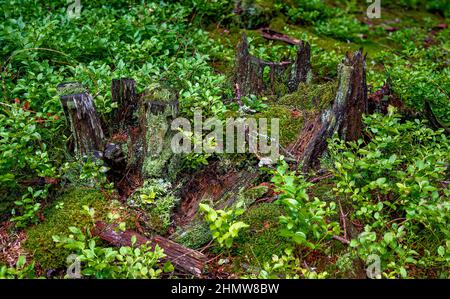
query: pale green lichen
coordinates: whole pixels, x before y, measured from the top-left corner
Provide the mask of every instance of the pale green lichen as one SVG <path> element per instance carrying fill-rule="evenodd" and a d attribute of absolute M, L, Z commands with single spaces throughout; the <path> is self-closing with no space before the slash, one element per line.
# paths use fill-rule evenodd
<path fill-rule="evenodd" d="M 87 89 L 80 83 L 75 82 L 71 83 L 65 83 L 58 86 L 57 91 L 60 96 L 76 94 L 79 94 L 87 91 Z"/>
<path fill-rule="evenodd" d="M 152 86 L 145 92 L 144 100 L 147 104 L 144 121 L 146 130 L 145 136 L 146 140 L 145 156 L 143 161 L 142 170 L 144 177 L 151 178 L 161 177 L 167 175 L 168 169 L 168 165 L 171 164 L 171 160 L 174 156 L 171 150 L 171 139 L 173 134 L 170 130 L 168 120 L 176 116 L 177 112 L 177 105 L 173 93 L 157 84 Z M 153 111 L 154 108 L 158 111 Z"/>

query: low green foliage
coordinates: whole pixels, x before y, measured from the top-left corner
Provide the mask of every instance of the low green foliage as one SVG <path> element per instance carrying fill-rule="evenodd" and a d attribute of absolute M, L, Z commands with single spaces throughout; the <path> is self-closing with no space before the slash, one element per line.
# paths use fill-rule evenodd
<path fill-rule="evenodd" d="M 0 266 L 0 279 L 33 279 L 37 278 L 35 272 L 35 263 L 33 262 L 27 265 L 25 256 L 19 256 L 19 257 L 16 263 L 15 267 Z"/>
<path fill-rule="evenodd" d="M 236 217 L 243 214 L 246 211 L 242 207 L 243 202 L 239 202 L 236 206 L 227 210 L 215 210 L 208 205 L 203 203 L 201 203 L 199 207 L 201 212 L 205 213 L 205 220 L 209 223 L 209 227 L 212 233 L 212 238 L 217 241 L 220 246 L 224 246 L 230 249 L 233 244 L 233 240 L 238 236 L 239 231 L 250 226 L 241 221 L 236 221 Z"/>
<path fill-rule="evenodd" d="M 47 190 L 40 190 L 34 191 L 32 187 L 28 187 L 28 192 L 23 195 L 22 199 L 15 202 L 17 208 L 12 210 L 13 217 L 11 219 L 12 222 L 15 222 L 17 228 L 22 228 L 27 226 L 30 224 L 36 224 L 39 220 L 37 216 L 37 213 L 41 205 L 38 201 L 41 199 L 45 199 Z M 20 210 L 20 216 L 15 214 Z"/>
<path fill-rule="evenodd" d="M 368 28 L 367 25 L 362 24 L 355 18 L 349 16 L 345 14 L 335 18 L 325 21 L 320 21 L 315 25 L 315 29 L 317 33 L 333 37 L 339 40 L 348 41 L 362 41 L 362 36 L 368 32 Z"/>
<path fill-rule="evenodd" d="M 265 262 L 262 268 L 257 273 L 253 273 L 249 275 L 244 276 L 244 278 L 261 279 L 297 279 L 301 278 L 310 279 L 323 279 L 328 277 L 328 273 L 324 272 L 320 273 L 317 273 L 308 269 L 301 267 L 299 259 L 294 257 L 292 249 L 286 249 L 283 255 L 279 256 L 274 254 L 270 262 Z"/>
<path fill-rule="evenodd" d="M 280 216 L 280 221 L 282 228 L 280 231 L 281 235 L 290 239 L 293 243 L 313 249 L 320 248 L 322 242 L 333 235 L 339 233 L 339 225 L 335 222 L 327 222 L 326 217 L 330 217 L 334 215 L 336 206 L 334 202 L 329 203 L 322 201 L 318 198 L 311 199 L 306 191 L 312 184 L 306 182 L 302 176 L 290 170 L 286 162 L 282 161 L 281 163 L 273 173 L 272 181 L 275 185 L 277 190 L 280 194 L 276 203 L 284 206 L 287 215 Z"/>
<path fill-rule="evenodd" d="M 82 160 L 76 160 L 69 162 L 64 163 L 60 169 L 61 175 L 61 179 L 68 185 L 80 187 L 95 188 L 99 190 L 109 191 L 113 191 L 113 183 L 109 182 L 106 174 L 109 169 L 105 164 L 103 160 L 90 157 L 87 157 Z"/>
<path fill-rule="evenodd" d="M 313 24 L 317 22 L 317 21 L 329 19 L 341 11 L 339 8 L 333 8 L 327 5 L 324 1 L 318 0 L 294 0 L 295 5 L 289 6 L 287 14 L 293 22 L 300 22 L 304 24 Z"/>
<path fill-rule="evenodd" d="M 418 120 L 402 122 L 392 107 L 386 117 L 376 114 L 365 117 L 366 131 L 372 138 L 367 144 L 363 140 L 347 143 L 334 139 L 329 148 L 334 162 L 337 194 L 350 202 L 354 210 L 351 217 L 364 223 L 364 231 L 350 244 L 365 262 L 372 253 L 378 255 L 381 260 L 381 269 L 386 277 L 397 276 L 406 277 L 410 268 L 415 267 L 433 269 L 444 271 L 450 260 L 449 250 L 450 232 L 448 225 L 450 212 L 450 190 L 444 182 L 449 176 L 448 167 L 450 159 L 450 141 L 441 131 L 434 131 L 426 127 L 424 123 Z"/>
<path fill-rule="evenodd" d="M 161 260 L 166 256 L 161 248 L 157 245 L 154 247 L 145 244 L 135 248 L 128 246 L 123 246 L 117 249 L 109 247 L 104 247 L 98 246 L 96 238 L 92 237 L 88 229 L 86 234 L 76 227 L 68 227 L 71 234 L 67 237 L 54 235 L 53 239 L 58 245 L 70 250 L 71 253 L 76 255 L 76 261 L 81 261 L 81 275 L 99 279 L 154 279 L 159 278 L 163 272 L 173 272 L 173 267 L 170 262 L 166 262 L 163 266 L 160 266 Z M 135 244 L 136 238 L 131 240 L 133 247 Z"/>

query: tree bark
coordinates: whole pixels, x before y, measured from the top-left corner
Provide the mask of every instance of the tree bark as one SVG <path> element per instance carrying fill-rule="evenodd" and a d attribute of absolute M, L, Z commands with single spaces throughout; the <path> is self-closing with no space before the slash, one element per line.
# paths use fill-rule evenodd
<path fill-rule="evenodd" d="M 354 53 L 348 53 L 345 58 L 339 66 L 338 73 L 338 87 L 337 92 L 331 107 L 312 116 L 305 125 L 297 141 L 288 149 L 297 157 L 297 161 L 303 161 L 303 170 L 306 171 L 311 168 L 318 166 L 320 158 L 327 148 L 327 139 L 332 137 L 335 132 L 346 141 L 357 140 L 362 135 L 362 115 L 367 112 L 368 103 L 367 94 L 365 59 L 361 50 Z"/>
<path fill-rule="evenodd" d="M 114 122 L 113 125 L 115 132 L 120 131 L 126 131 L 129 126 L 135 126 L 137 123 L 137 119 L 133 113 L 137 110 L 138 104 L 138 98 L 136 92 L 136 83 L 134 79 L 126 78 L 122 78 L 118 79 L 112 79 L 111 89 L 112 101 L 117 103 L 118 107 L 114 114 L 113 119 Z"/>
<path fill-rule="evenodd" d="M 75 152 L 77 156 L 91 155 L 103 151 L 104 141 L 105 137 L 103 132 L 99 118 L 95 109 L 92 96 L 88 93 L 83 85 L 75 82 L 76 83 L 64 83 L 57 86 L 58 91 L 60 94 L 60 100 L 64 110 L 65 115 L 69 122 L 74 139 L 75 147 Z"/>

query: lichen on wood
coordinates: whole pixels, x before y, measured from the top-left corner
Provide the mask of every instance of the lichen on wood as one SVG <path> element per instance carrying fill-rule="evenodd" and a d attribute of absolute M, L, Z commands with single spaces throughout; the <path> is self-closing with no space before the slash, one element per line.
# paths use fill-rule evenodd
<path fill-rule="evenodd" d="M 158 85 L 154 85 L 141 94 L 139 113 L 140 115 L 140 124 L 143 140 L 142 144 L 143 150 L 141 169 L 142 178 L 147 178 L 174 177 L 170 171 L 169 166 L 173 160 L 178 158 L 172 153 L 171 146 L 171 141 L 173 133 L 170 129 L 170 122 L 178 115 L 178 101 L 175 94 L 169 90 Z"/>

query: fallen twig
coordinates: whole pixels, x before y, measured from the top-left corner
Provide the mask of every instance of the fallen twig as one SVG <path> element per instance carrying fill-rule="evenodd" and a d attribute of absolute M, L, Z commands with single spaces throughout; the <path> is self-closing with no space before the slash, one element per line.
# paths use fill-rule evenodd
<path fill-rule="evenodd" d="M 260 30 L 262 37 L 267 38 L 265 39 L 273 40 L 282 41 L 292 45 L 298 45 L 300 42 L 300 40 L 293 38 L 290 37 L 286 35 L 272 30 L 268 28 L 264 28 Z"/>
<path fill-rule="evenodd" d="M 333 235 L 333 239 L 337 240 L 343 243 L 344 244 L 349 245 L 350 243 L 350 241 L 342 237 L 335 235 Z"/>

